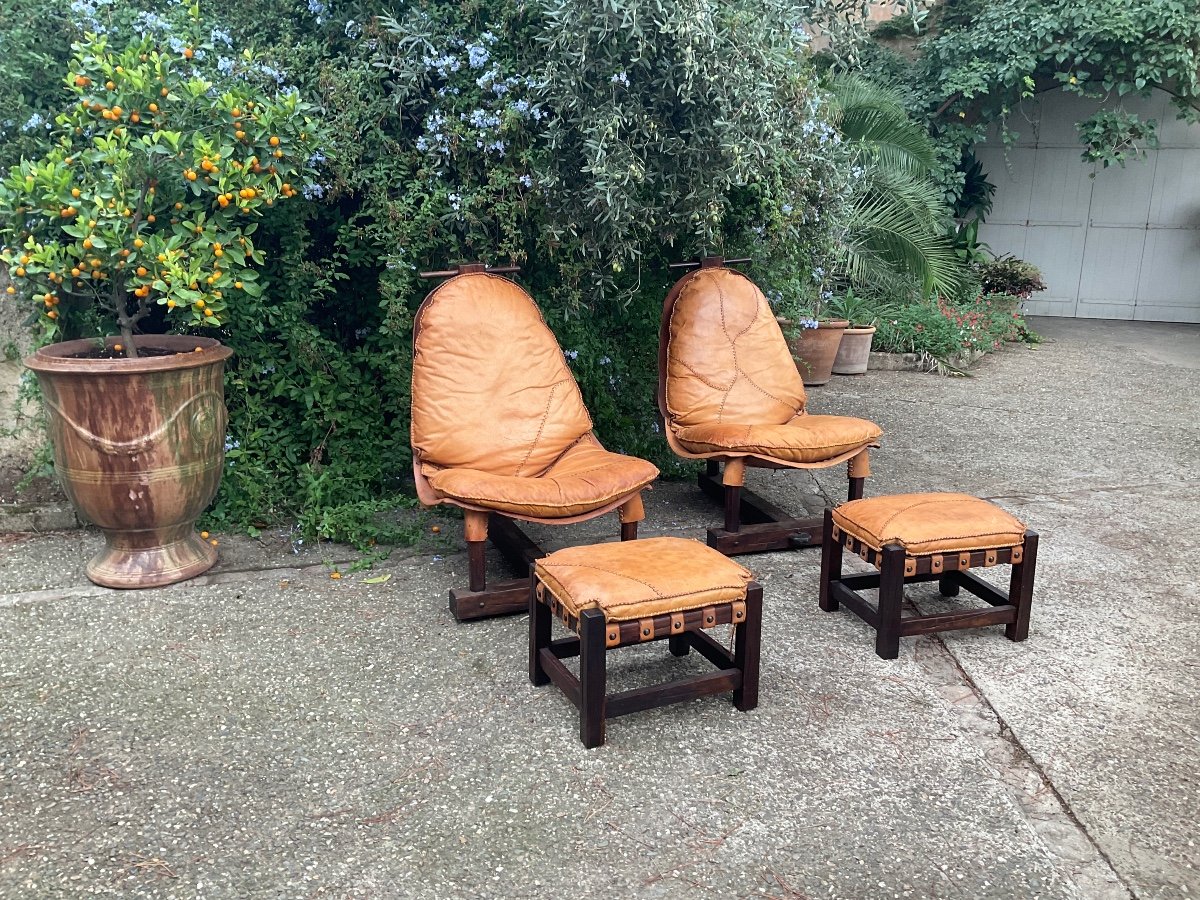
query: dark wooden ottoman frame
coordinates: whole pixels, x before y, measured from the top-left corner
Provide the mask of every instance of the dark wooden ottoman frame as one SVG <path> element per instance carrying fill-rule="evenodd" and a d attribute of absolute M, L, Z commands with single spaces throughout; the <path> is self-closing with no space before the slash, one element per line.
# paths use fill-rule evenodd
<path fill-rule="evenodd" d="M 822 611 L 837 611 L 842 603 L 876 630 L 876 654 L 885 660 L 898 658 L 900 637 L 1005 623 L 1005 634 L 1011 641 L 1024 641 L 1028 634 L 1038 542 L 1038 532 L 1026 530 L 1022 546 L 909 557 L 902 546 L 890 544 L 877 551 L 835 526 L 831 510 L 825 510 L 819 603 Z M 956 597 L 962 587 L 994 608 L 902 617 L 903 585 L 937 580 L 943 596 Z M 968 568 L 1011 564 L 1010 588 L 1007 594 L 970 572 Z M 842 549 L 848 549 L 879 569 L 877 573 L 842 576 Z M 856 591 L 878 588 L 879 604 L 874 607 Z"/>
<path fill-rule="evenodd" d="M 762 587 L 755 581 L 748 582 L 745 601 L 735 601 L 643 619 L 608 623 L 600 609 L 584 609 L 577 620 L 548 590 L 542 600 L 538 596 L 539 581 L 531 565 L 529 596 L 529 678 L 535 687 L 553 682 L 580 711 L 580 737 L 586 748 L 604 744 L 606 719 L 710 695 L 731 692 L 734 706 L 745 712 L 757 707 L 761 637 Z M 717 668 L 716 672 L 692 676 L 664 684 L 607 694 L 606 663 L 608 650 L 666 639 L 671 653 L 682 658 L 693 648 Z M 702 631 L 720 624 L 734 624 L 735 638 L 733 653 Z M 576 635 L 551 641 L 551 624 L 555 616 Z M 561 660 L 580 656 L 580 677 L 576 677 Z"/>

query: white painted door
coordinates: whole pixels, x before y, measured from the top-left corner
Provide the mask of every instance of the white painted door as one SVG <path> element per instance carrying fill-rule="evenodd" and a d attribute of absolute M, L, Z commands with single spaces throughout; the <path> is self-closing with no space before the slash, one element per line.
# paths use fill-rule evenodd
<path fill-rule="evenodd" d="M 997 186 L 992 211 L 980 230 L 980 236 L 997 254 L 1013 254 L 1041 267 L 1048 289 L 1025 304 L 1030 314 L 1200 323 L 1200 126 L 1189 126 L 1176 119 L 1167 94 L 1155 90 L 1151 98 L 1124 98 L 1123 108 L 1160 122 L 1160 145 L 1144 160 L 1106 169 L 1082 161 L 1075 123 L 1098 109 L 1096 103 L 1055 89 L 1023 103 L 1014 114 L 1010 126 L 1021 134 L 1015 145 L 1007 149 L 995 137 L 975 149 L 989 179 Z"/>

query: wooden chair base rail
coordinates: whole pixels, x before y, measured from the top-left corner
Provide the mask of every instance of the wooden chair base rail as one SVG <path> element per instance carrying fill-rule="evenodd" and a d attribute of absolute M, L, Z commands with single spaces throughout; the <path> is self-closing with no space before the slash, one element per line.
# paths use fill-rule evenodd
<path fill-rule="evenodd" d="M 488 584 L 486 578 L 485 541 L 468 541 L 469 589 L 454 588 L 449 591 L 449 607 L 456 621 L 461 622 L 527 612 L 528 577 Z M 488 515 L 488 527 L 487 536 L 514 572 L 527 572 L 532 561 L 547 555 L 511 518 L 493 513 Z"/>
<path fill-rule="evenodd" d="M 530 612 L 529 673 L 532 685 L 555 684 L 580 712 L 580 737 L 586 748 L 601 746 L 605 741 L 605 720 L 636 712 L 716 694 L 732 692 L 734 707 L 745 712 L 757 706 L 761 629 L 762 587 L 750 581 L 745 600 L 685 612 L 683 632 L 666 627 L 672 616 L 664 616 L 664 627 L 652 629 L 651 638 L 638 631 L 638 623 L 607 623 L 601 610 L 585 609 L 579 617 L 558 615 L 578 628 L 578 635 L 551 641 L 551 626 L 556 614 L 549 602 L 539 600 L 536 577 L 526 583 L 527 606 Z M 665 639 L 673 656 L 685 656 L 693 649 L 715 666 L 715 672 L 690 676 L 675 681 L 609 694 L 606 689 L 606 664 L 608 650 L 657 642 Z M 732 653 L 701 630 L 715 623 L 729 622 L 744 619 L 736 628 Z M 576 677 L 562 660 L 578 656 L 580 676 Z M 610 634 L 617 633 L 622 643 L 610 644 Z"/>
<path fill-rule="evenodd" d="M 528 608 L 528 579 L 516 579 L 500 582 L 493 582 L 481 591 L 454 588 L 449 590 L 449 608 L 456 621 L 462 622 L 526 612 Z"/>
<path fill-rule="evenodd" d="M 487 584 L 485 573 L 486 566 L 485 553 L 487 541 L 468 541 L 469 589 L 454 588 L 449 591 L 449 608 L 456 621 L 462 622 L 528 612 L 529 576 Z M 522 529 L 515 520 L 492 512 L 488 517 L 488 538 L 514 573 L 529 571 L 530 563 L 547 555 Z M 621 540 L 636 540 L 638 524 L 634 522 L 621 524 Z"/>
<path fill-rule="evenodd" d="M 726 528 L 708 528 L 706 544 L 728 556 L 783 550 L 803 549 L 821 546 L 824 526 L 822 516 L 796 517 L 759 495 L 744 488 L 735 489 L 738 506 L 736 510 L 729 509 L 730 492 L 721 481 L 717 464 L 711 461 L 698 477 L 698 485 L 704 494 L 726 507 Z M 861 496 L 863 478 L 851 479 L 850 497 Z"/>
<path fill-rule="evenodd" d="M 729 556 L 780 550 L 802 549 L 809 547 L 819 547 L 821 542 L 821 519 L 817 517 L 803 518 L 787 518 L 776 522 L 745 525 L 735 532 L 714 528 L 707 529 L 707 545 Z"/>
<path fill-rule="evenodd" d="M 1038 533 L 1026 530 L 1022 545 L 1016 548 L 996 548 L 935 557 L 909 557 L 899 545 L 888 545 L 877 551 L 862 546 L 857 539 L 839 533 L 826 510 L 820 581 L 820 609 L 833 613 L 843 604 L 876 631 L 876 652 L 882 659 L 896 659 L 900 637 L 1003 624 L 1007 638 L 1017 642 L 1027 639 L 1038 542 Z M 943 596 L 956 597 L 962 588 L 987 603 L 990 608 L 930 614 L 901 615 L 904 585 L 936 581 Z M 991 565 L 1011 563 L 1010 587 L 1007 594 L 965 569 L 972 565 Z M 842 555 L 847 546 L 880 569 L 876 573 L 842 575 Z M 878 604 L 872 604 L 857 591 L 878 589 Z"/>

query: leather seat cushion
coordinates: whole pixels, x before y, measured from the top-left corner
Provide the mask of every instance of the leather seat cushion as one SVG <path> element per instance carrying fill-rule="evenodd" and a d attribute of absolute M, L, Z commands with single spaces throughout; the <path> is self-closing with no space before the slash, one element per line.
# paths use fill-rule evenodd
<path fill-rule="evenodd" d="M 878 551 L 887 544 L 899 544 L 912 556 L 1014 547 L 1022 543 L 1026 526 L 1015 517 L 988 501 L 960 493 L 912 493 L 862 499 L 844 503 L 831 511 L 833 520 L 839 528 Z"/>
<path fill-rule="evenodd" d="M 609 621 L 626 621 L 689 610 L 744 599 L 751 573 L 719 552 L 697 541 L 672 537 L 660 537 L 632 541 L 565 548 L 535 562 L 538 578 L 575 617 L 584 609 L 599 608 Z"/>
<path fill-rule="evenodd" d="M 584 440 L 571 447 L 542 474 L 536 477 L 498 475 L 474 468 L 426 469 L 426 475 L 435 490 L 453 499 L 502 512 L 538 518 L 564 518 L 586 514 L 645 487 L 659 475 L 657 468 L 647 461 L 606 451 L 592 440 Z"/>
<path fill-rule="evenodd" d="M 817 415 L 803 415 L 781 425 L 756 425 L 713 423 L 676 428 L 674 433 L 680 444 L 693 453 L 739 452 L 794 463 L 821 463 L 855 449 L 868 446 L 881 436 L 882 430 L 874 422 L 852 417 Z"/>

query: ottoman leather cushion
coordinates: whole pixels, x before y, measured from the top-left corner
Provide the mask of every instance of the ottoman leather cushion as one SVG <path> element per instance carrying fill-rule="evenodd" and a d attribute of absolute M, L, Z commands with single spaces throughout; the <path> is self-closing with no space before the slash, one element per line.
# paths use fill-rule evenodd
<path fill-rule="evenodd" d="M 697 541 L 671 537 L 659 537 L 639 540 L 565 548 L 536 561 L 536 571 L 541 582 L 574 616 L 589 608 L 601 609 L 608 621 L 628 621 L 744 599 L 752 573 L 718 552 Z"/>
<path fill-rule="evenodd" d="M 847 502 L 832 510 L 833 521 L 841 529 L 877 551 L 889 544 L 901 545 L 910 556 L 1012 547 L 1022 544 L 1026 525 L 991 502 L 961 493 L 912 493 L 868 498 Z"/>

